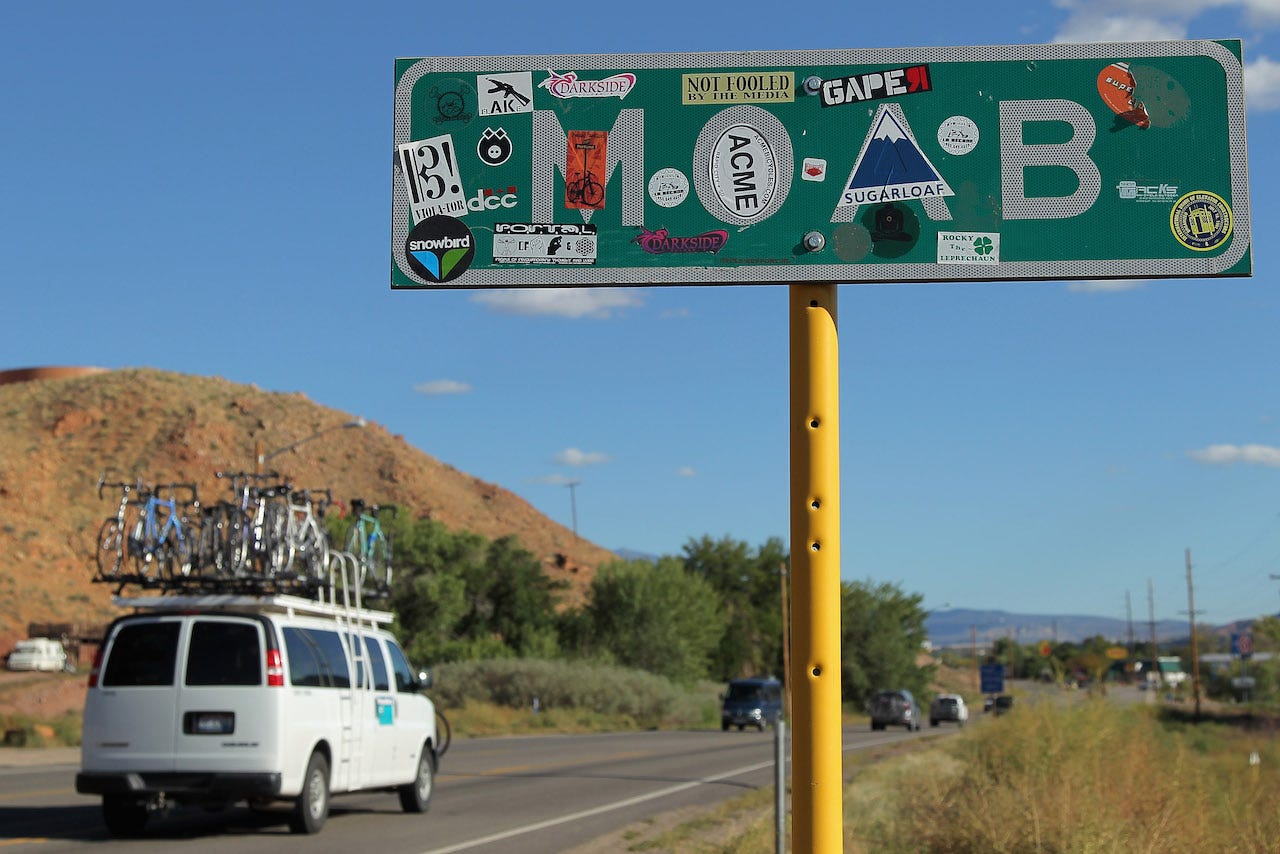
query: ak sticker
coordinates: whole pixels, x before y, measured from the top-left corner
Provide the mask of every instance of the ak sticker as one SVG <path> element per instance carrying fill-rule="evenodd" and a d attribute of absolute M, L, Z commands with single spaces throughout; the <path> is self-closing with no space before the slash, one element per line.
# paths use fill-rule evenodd
<path fill-rule="evenodd" d="M 533 112 L 533 95 L 532 72 L 518 72 L 477 75 L 479 112 L 480 116 L 503 115 Z"/>
<path fill-rule="evenodd" d="M 1171 229 L 1175 237 L 1183 246 L 1196 251 L 1208 251 L 1223 245 L 1231 234 L 1233 226 L 1231 209 L 1225 200 L 1210 191 L 1193 191 L 1182 196 L 1173 206 L 1170 218 Z"/>
<path fill-rule="evenodd" d="M 596 131 L 571 130 L 567 132 L 566 181 L 565 207 L 572 209 L 599 210 L 605 207 L 605 184 L 607 157 L 607 131 Z"/>
<path fill-rule="evenodd" d="M 411 229 L 406 240 L 406 256 L 412 271 L 431 283 L 444 283 L 456 278 L 468 269 L 475 255 L 475 240 L 471 232 L 463 222 L 451 216 L 437 215 L 426 218 Z"/>

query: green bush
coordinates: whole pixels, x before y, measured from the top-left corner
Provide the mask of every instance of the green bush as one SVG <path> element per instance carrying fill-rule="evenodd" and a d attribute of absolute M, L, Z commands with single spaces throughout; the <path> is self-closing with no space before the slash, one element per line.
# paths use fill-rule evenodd
<path fill-rule="evenodd" d="M 716 697 L 713 688 L 695 691 L 679 687 L 668 680 L 650 673 L 613 666 L 557 660 L 519 659 L 490 659 L 477 661 L 444 663 L 434 668 L 432 695 L 445 711 L 463 706 L 469 699 L 517 709 L 532 709 L 533 698 L 537 697 L 541 709 L 576 709 L 604 715 L 628 718 L 644 729 L 665 726 L 706 726 L 716 718 Z"/>

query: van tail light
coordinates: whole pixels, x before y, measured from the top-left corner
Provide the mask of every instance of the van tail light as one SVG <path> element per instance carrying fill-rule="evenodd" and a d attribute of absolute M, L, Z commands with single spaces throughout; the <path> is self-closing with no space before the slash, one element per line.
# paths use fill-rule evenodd
<path fill-rule="evenodd" d="M 281 655 L 279 649 L 269 649 L 266 653 L 266 663 L 267 683 L 268 687 L 284 687 L 284 674 Z"/>
<path fill-rule="evenodd" d="M 95 652 L 91 668 L 88 679 L 88 688 L 96 688 L 99 682 L 100 670 L 103 658 L 103 651 L 100 646 Z"/>

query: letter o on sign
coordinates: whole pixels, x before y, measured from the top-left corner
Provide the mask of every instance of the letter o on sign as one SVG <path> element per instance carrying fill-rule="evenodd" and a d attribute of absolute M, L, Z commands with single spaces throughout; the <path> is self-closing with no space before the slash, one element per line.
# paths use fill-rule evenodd
<path fill-rule="evenodd" d="M 704 126 L 694 146 L 694 184 L 700 202 L 711 215 L 724 222 L 737 225 L 748 225 L 765 220 L 779 209 L 789 193 L 794 171 L 794 156 L 790 136 L 780 121 L 769 112 L 751 105 L 737 105 L 726 109 L 712 117 Z"/>

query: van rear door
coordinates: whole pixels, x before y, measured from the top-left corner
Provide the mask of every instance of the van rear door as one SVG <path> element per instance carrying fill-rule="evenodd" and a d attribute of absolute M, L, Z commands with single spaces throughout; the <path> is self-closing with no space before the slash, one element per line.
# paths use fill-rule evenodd
<path fill-rule="evenodd" d="M 266 649 L 272 647 L 269 624 L 253 616 L 201 615 L 190 619 L 184 664 L 179 673 L 181 690 L 174 729 L 180 768 L 216 772 L 272 771 L 277 762 L 280 697 L 284 688 L 266 686 Z"/>
<path fill-rule="evenodd" d="M 173 771 L 176 729 L 174 719 L 178 691 L 176 673 L 184 619 L 178 616 L 134 617 L 120 621 L 108 642 L 98 684 L 87 693 L 82 744 L 85 771 Z"/>

